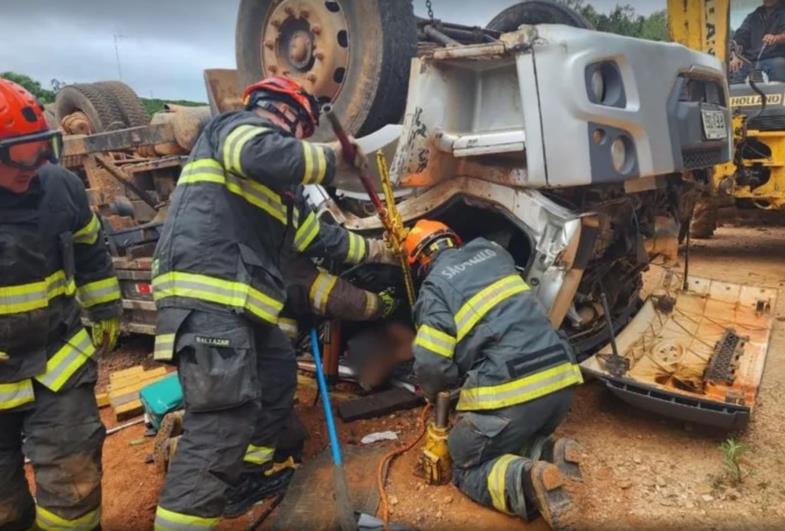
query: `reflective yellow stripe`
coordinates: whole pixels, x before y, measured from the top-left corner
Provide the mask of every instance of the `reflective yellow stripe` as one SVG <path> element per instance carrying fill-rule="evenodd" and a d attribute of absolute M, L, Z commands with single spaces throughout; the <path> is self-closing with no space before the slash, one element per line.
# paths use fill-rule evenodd
<path fill-rule="evenodd" d="M 418 330 L 415 341 L 415 345 L 426 349 L 436 354 L 449 358 L 453 357 L 456 339 L 448 334 L 427 325 L 421 325 Z"/>
<path fill-rule="evenodd" d="M 346 261 L 347 264 L 358 264 L 365 258 L 366 252 L 366 242 L 364 238 L 352 232 L 348 232 L 349 243 Z"/>
<path fill-rule="evenodd" d="M 294 319 L 282 317 L 279 317 L 278 323 L 278 327 L 290 338 L 295 339 L 298 337 L 299 331 L 298 322 Z"/>
<path fill-rule="evenodd" d="M 372 319 L 376 317 L 379 311 L 380 303 L 380 299 L 378 295 L 369 291 L 365 291 L 366 302 L 364 316 L 368 319 Z"/>
<path fill-rule="evenodd" d="M 316 212 L 310 212 L 303 223 L 299 227 L 296 231 L 294 241 L 295 247 L 299 252 L 304 252 L 317 236 L 320 230 L 320 223 L 315 213 Z"/>
<path fill-rule="evenodd" d="M 0 410 L 6 410 L 15 408 L 34 401 L 35 398 L 33 389 L 32 380 L 26 379 L 21 381 L 10 383 L 0 383 Z"/>
<path fill-rule="evenodd" d="M 494 508 L 507 514 L 514 514 L 508 509 L 507 504 L 505 491 L 506 487 L 506 473 L 510 464 L 521 457 L 509 453 L 498 458 L 493 465 L 487 479 L 487 488 L 491 498 Z"/>
<path fill-rule="evenodd" d="M 47 287 L 47 296 L 50 301 L 55 298 L 62 295 L 69 296 L 76 294 L 76 285 L 73 279 L 67 279 L 64 271 L 60 270 L 47 277 L 46 281 Z"/>
<path fill-rule="evenodd" d="M 179 513 L 165 509 L 159 505 L 157 508 L 154 526 L 154 531 L 188 531 L 198 529 L 211 529 L 218 525 L 221 517 L 210 518 L 206 518 Z"/>
<path fill-rule="evenodd" d="M 244 461 L 250 463 L 260 465 L 271 461 L 273 457 L 275 450 L 274 448 L 261 446 L 256 446 L 249 444 L 244 457 Z"/>
<path fill-rule="evenodd" d="M 82 329 L 73 336 L 48 360 L 45 372 L 34 378 L 54 392 L 58 392 L 68 380 L 96 351 L 86 330 Z"/>
<path fill-rule="evenodd" d="M 583 380 L 578 365 L 567 362 L 562 364 L 522 378 L 499 385 L 462 389 L 457 407 L 458 410 L 483 410 L 496 409 L 530 401 L 570 386 L 582 383 Z"/>
<path fill-rule="evenodd" d="M 0 287 L 0 315 L 7 315 L 32 311 L 38 309 L 46 308 L 51 300 L 62 295 L 73 295 L 77 289 L 73 280 L 67 281 L 64 271 L 58 270 L 43 280 L 26 284 Z"/>
<path fill-rule="evenodd" d="M 92 245 L 97 241 L 101 227 L 99 220 L 94 213 L 87 225 L 74 233 L 74 243 Z"/>
<path fill-rule="evenodd" d="M 83 285 L 78 288 L 78 296 L 81 303 L 86 309 L 96 305 L 119 300 L 121 299 L 121 295 L 119 283 L 115 276 L 88 283 Z"/>
<path fill-rule="evenodd" d="M 61 531 L 65 530 L 82 531 L 92 531 L 100 525 L 101 512 L 100 508 L 94 510 L 76 519 L 70 520 L 63 518 L 40 506 L 36 506 L 36 527 L 48 531 Z"/>
<path fill-rule="evenodd" d="M 244 198 L 246 201 L 268 213 L 283 224 L 287 224 L 286 215 L 286 207 L 284 206 L 280 196 L 267 187 L 253 180 L 242 179 L 228 173 L 227 177 L 226 186 L 229 191 Z"/>
<path fill-rule="evenodd" d="M 255 181 L 239 177 L 231 173 L 226 173 L 219 162 L 209 159 L 203 159 L 189 163 L 185 166 L 178 181 L 178 185 L 189 185 L 207 183 L 223 185 L 231 192 L 241 197 L 252 205 L 263 210 L 281 223 L 286 224 L 286 209 L 279 195 L 269 188 Z"/>
<path fill-rule="evenodd" d="M 259 318 L 272 324 L 276 324 L 278 314 L 283 307 L 283 303 L 263 293 L 250 285 L 208 276 L 181 272 L 170 272 L 159 276 L 153 280 L 153 293 L 155 302 L 170 297 L 178 297 L 191 298 L 227 306 L 244 309 Z"/>
<path fill-rule="evenodd" d="M 154 355 L 154 360 L 171 360 L 173 356 L 176 334 L 172 333 L 173 334 L 160 334 L 155 336 Z"/>
<path fill-rule="evenodd" d="M 325 315 L 327 306 L 331 292 L 339 278 L 328 273 L 320 272 L 310 288 L 310 299 L 313 309 L 320 315 Z"/>
<path fill-rule="evenodd" d="M 303 141 L 304 161 L 304 167 L 303 184 L 320 184 L 324 179 L 326 172 L 326 158 L 323 147 L 319 146 Z"/>
<path fill-rule="evenodd" d="M 223 148 L 224 169 L 245 176 L 241 162 L 242 149 L 246 143 L 257 135 L 269 132 L 269 129 L 262 127 L 250 125 L 241 125 L 233 129 L 224 141 Z"/>
<path fill-rule="evenodd" d="M 515 274 L 503 278 L 493 283 L 476 294 L 464 304 L 455 316 L 457 335 L 457 340 L 461 341 L 485 315 L 497 305 L 513 295 L 527 291 L 529 287 L 519 275 Z"/>

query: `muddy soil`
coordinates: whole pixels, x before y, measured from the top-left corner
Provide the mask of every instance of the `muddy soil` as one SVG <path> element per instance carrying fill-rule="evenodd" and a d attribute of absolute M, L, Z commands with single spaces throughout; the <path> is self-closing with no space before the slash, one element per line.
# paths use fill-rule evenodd
<path fill-rule="evenodd" d="M 753 421 L 743 433 L 724 433 L 653 416 L 620 404 L 596 382 L 580 387 L 572 413 L 558 430 L 579 440 L 589 457 L 583 468 L 584 479 L 579 491 L 582 506 L 579 529 L 694 529 L 785 528 L 785 392 L 781 383 L 785 377 L 785 227 L 722 227 L 712 240 L 694 242 L 691 269 L 694 274 L 736 282 L 761 284 L 781 290 L 774 312 L 778 316 L 769 352 L 768 363 Z M 424 529 L 546 529 L 541 520 L 528 524 L 474 504 L 452 486 L 426 487 L 412 473 L 417 456 L 415 450 L 394 462 L 388 486 L 393 521 Z M 150 529 L 162 478 L 145 459 L 153 443 L 144 437 L 144 427 L 136 426 L 108 437 L 104 450 L 103 529 Z M 338 425 L 343 444 L 355 444 L 364 434 L 393 429 L 405 440 L 414 435 L 419 411 L 408 411 L 369 421 Z M 310 386 L 299 389 L 297 407 L 309 431 L 305 458 L 319 454 L 328 445 L 320 404 L 314 404 L 315 389 Z M 136 339 L 125 342 L 122 349 L 103 361 L 101 385 L 109 371 L 140 363 L 149 364 L 149 341 Z M 725 473 L 720 443 L 731 436 L 748 448 L 741 458 L 742 480 L 737 484 Z M 259 506 L 252 514 L 222 524 L 221 529 L 245 529 L 264 508 Z M 107 427 L 115 425 L 110 410 L 102 411 Z M 395 443 L 381 443 L 392 449 Z"/>

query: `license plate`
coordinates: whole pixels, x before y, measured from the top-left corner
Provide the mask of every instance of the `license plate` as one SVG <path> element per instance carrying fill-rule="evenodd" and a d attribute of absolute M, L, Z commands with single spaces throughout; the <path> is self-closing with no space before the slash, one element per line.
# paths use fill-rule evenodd
<path fill-rule="evenodd" d="M 716 110 L 702 110 L 702 121 L 704 133 L 707 140 L 715 140 L 727 138 L 728 132 L 725 115 L 724 111 Z"/>

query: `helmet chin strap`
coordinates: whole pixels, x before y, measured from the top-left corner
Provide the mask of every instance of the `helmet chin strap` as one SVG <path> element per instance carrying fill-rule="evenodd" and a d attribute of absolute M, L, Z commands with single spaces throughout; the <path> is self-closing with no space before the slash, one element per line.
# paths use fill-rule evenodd
<path fill-rule="evenodd" d="M 297 126 L 300 122 L 299 119 L 292 120 L 272 102 L 268 101 L 264 101 L 257 104 L 257 108 L 261 109 L 272 114 L 285 123 L 293 137 L 296 134 Z"/>

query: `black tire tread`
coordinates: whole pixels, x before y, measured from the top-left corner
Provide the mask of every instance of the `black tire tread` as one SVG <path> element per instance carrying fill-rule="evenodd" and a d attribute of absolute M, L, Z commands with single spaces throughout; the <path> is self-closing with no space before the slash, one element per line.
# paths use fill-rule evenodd
<path fill-rule="evenodd" d="M 150 120 L 142 101 L 133 89 L 126 84 L 120 81 L 102 81 L 93 83 L 110 98 L 114 99 L 121 112 L 128 127 L 145 126 L 149 124 Z"/>
<path fill-rule="evenodd" d="M 411 61 L 417 50 L 417 27 L 411 0 L 381 0 L 380 5 L 384 47 L 382 54 L 383 61 L 379 75 L 380 82 L 367 118 L 357 132 L 358 137 L 370 134 L 388 124 L 399 122 L 405 110 Z"/>
<path fill-rule="evenodd" d="M 76 111 L 81 111 L 85 113 L 93 126 L 94 132 L 101 132 L 125 126 L 125 121 L 118 105 L 99 88 L 91 84 L 70 84 L 59 91 L 55 101 L 56 115 L 59 123 L 66 116 Z"/>
<path fill-rule="evenodd" d="M 554 0 L 524 0 L 501 11 L 489 22 L 486 28 L 492 30 L 504 32 L 515 31 L 522 24 L 534 25 L 547 23 L 552 24 L 564 24 L 570 26 L 587 29 L 594 29 L 591 23 L 576 11 L 562 3 Z"/>

